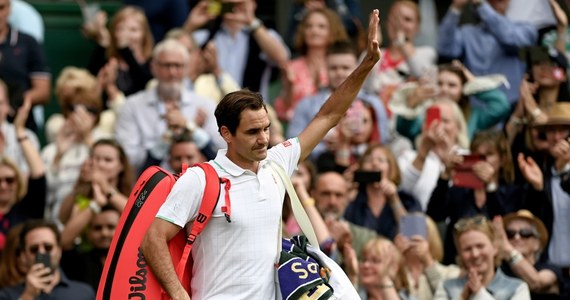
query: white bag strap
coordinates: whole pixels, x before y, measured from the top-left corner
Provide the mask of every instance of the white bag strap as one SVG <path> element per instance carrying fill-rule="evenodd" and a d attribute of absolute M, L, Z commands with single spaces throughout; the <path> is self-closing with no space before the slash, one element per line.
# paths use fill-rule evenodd
<path fill-rule="evenodd" d="M 286 174 L 282 167 L 276 163 L 270 160 L 269 165 L 275 175 L 276 173 L 283 183 L 286 189 L 289 196 L 292 209 L 294 216 L 302 231 L 305 235 L 311 245 L 315 248 L 319 249 L 319 243 L 312 225 L 307 214 L 304 209 L 297 195 L 289 177 Z M 281 242 L 279 239 L 279 245 Z"/>

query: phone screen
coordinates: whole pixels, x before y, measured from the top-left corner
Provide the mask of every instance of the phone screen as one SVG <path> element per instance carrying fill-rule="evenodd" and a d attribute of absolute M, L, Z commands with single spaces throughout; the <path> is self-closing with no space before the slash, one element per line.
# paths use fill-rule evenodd
<path fill-rule="evenodd" d="M 427 109 L 426 112 L 426 120 L 425 125 L 428 129 L 433 122 L 434 121 L 441 121 L 441 112 L 439 107 L 435 105 L 433 105 Z"/>
<path fill-rule="evenodd" d="M 369 183 L 380 182 L 381 180 L 381 172 L 375 171 L 372 172 L 368 171 L 357 171 L 354 173 L 354 177 L 353 182 L 364 183 L 364 184 Z"/>
<path fill-rule="evenodd" d="M 45 267 L 50 268 L 51 272 L 49 273 L 53 273 L 54 270 L 53 269 L 51 263 L 51 258 L 49 254 L 50 253 L 43 253 L 39 252 L 36 254 L 36 258 L 35 262 L 38 264 L 40 263 L 44 265 Z"/>
<path fill-rule="evenodd" d="M 427 227 L 426 220 L 425 216 L 421 215 L 413 214 L 408 215 L 401 216 L 400 223 L 400 231 L 402 235 L 409 238 L 415 235 L 421 236 L 427 239 Z"/>

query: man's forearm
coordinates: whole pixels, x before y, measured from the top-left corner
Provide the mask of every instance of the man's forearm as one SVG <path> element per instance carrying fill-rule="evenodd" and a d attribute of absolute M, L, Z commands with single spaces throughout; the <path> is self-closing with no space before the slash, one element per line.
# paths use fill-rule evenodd
<path fill-rule="evenodd" d="M 166 240 L 158 235 L 152 233 L 152 225 L 140 246 L 143 253 L 147 264 L 163 288 L 172 299 L 190 299 L 179 280 L 174 268 Z"/>

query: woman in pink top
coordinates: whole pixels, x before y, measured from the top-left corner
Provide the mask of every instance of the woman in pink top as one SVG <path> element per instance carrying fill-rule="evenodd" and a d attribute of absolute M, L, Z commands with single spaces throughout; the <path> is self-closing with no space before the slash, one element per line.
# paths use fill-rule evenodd
<path fill-rule="evenodd" d="M 301 56 L 292 60 L 286 65 L 283 77 L 283 86 L 281 94 L 275 101 L 274 106 L 280 120 L 287 123 L 291 118 L 295 108 L 298 102 L 305 97 L 315 94 L 321 88 L 328 87 L 328 80 L 326 64 L 326 54 L 328 46 L 338 41 L 349 39 L 345 30 L 337 14 L 332 10 L 325 8 L 315 8 L 306 14 L 297 29 L 294 41 L 294 46 Z"/>

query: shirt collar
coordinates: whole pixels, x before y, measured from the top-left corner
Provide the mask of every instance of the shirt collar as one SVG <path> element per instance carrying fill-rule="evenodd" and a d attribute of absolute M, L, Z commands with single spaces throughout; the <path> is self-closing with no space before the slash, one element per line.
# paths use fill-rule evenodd
<path fill-rule="evenodd" d="M 218 166 L 224 171 L 235 177 L 239 176 L 246 172 L 246 170 L 238 166 L 227 157 L 227 149 L 219 149 L 216 157 L 213 162 Z"/>

